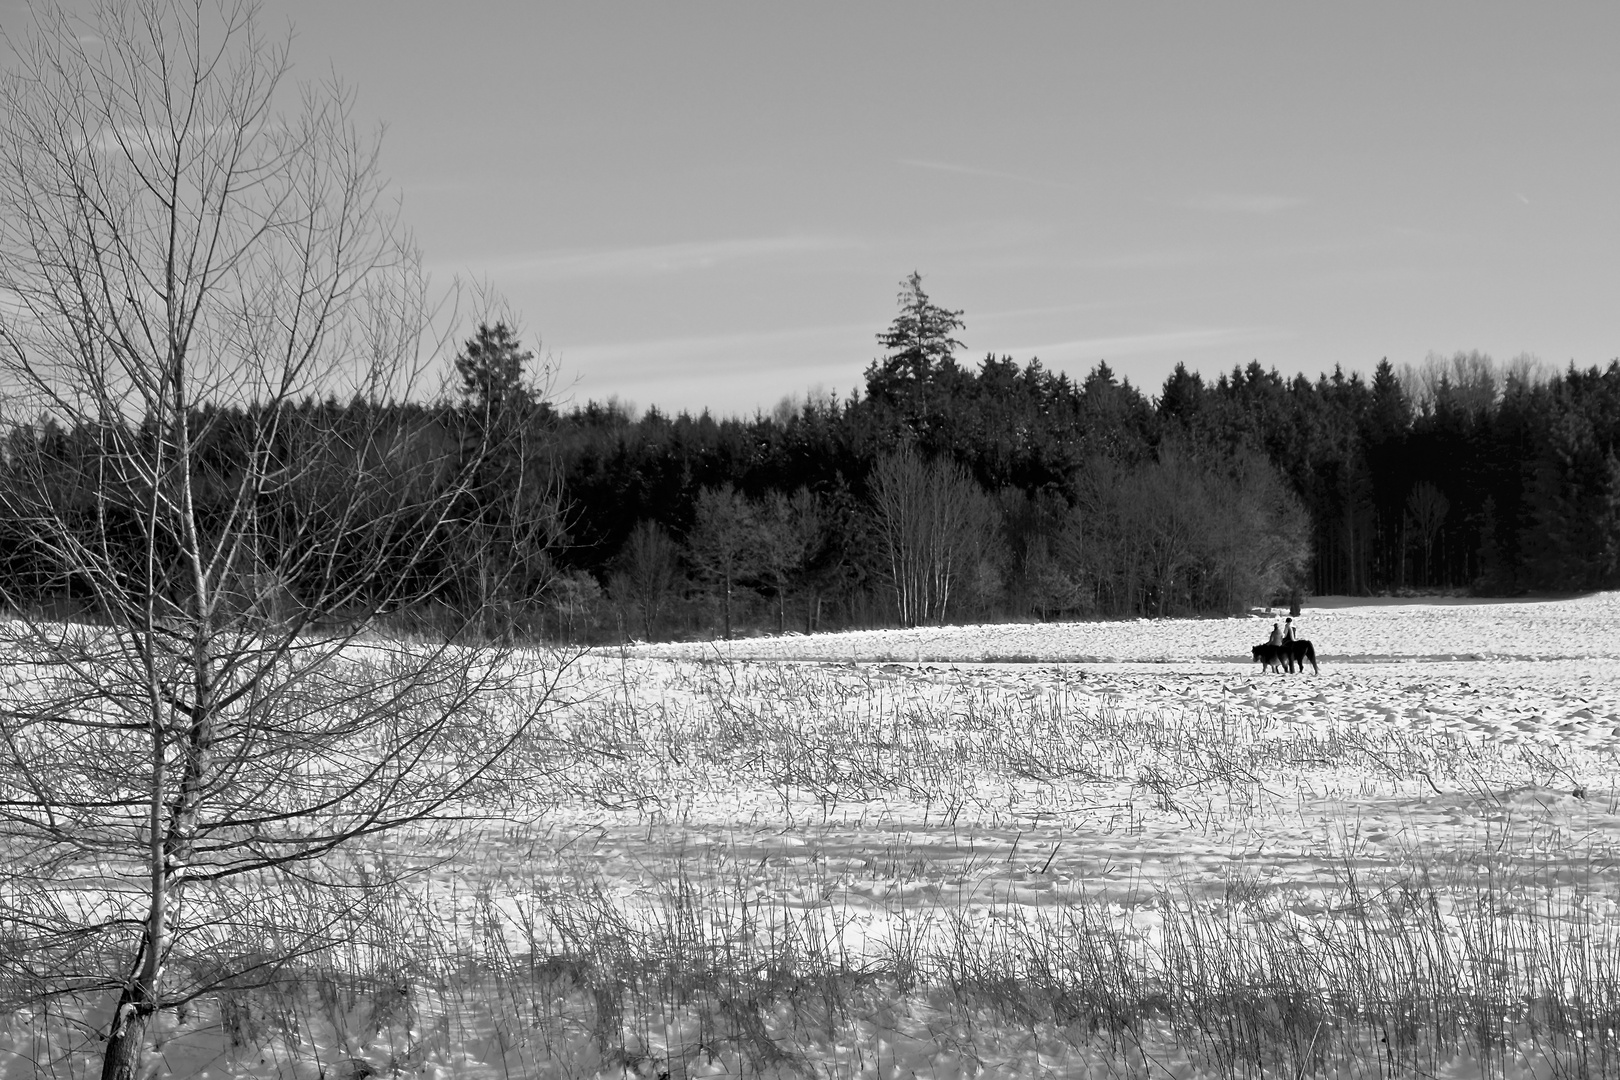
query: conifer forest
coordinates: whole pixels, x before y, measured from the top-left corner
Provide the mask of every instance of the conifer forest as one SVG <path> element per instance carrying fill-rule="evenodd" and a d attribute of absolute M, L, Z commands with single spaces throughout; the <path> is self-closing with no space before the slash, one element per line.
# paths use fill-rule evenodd
<path fill-rule="evenodd" d="M 340 544 L 373 560 L 397 552 L 412 601 L 390 612 L 403 626 L 445 626 L 473 613 L 487 635 L 587 642 L 958 622 L 1222 614 L 1315 594 L 1562 593 L 1620 586 L 1620 361 L 1583 370 L 1461 352 L 1398 368 L 1386 359 L 1362 372 L 1285 375 L 1256 361 L 1210 380 L 1179 366 L 1160 388 L 1139 389 L 1100 362 L 1082 379 L 989 353 L 974 365 L 958 359 L 964 314 L 935 304 L 916 273 L 902 282 L 897 311 L 857 392 L 785 399 L 767 414 L 721 418 L 595 401 L 558 407 L 531 348 L 506 323 L 480 325 L 457 353 L 452 391 L 429 403 L 331 397 L 265 408 L 197 401 L 207 442 L 192 483 L 199 499 L 225 494 L 248 453 L 383 455 L 391 468 L 312 471 L 296 498 L 262 506 L 258 545 L 299 545 L 302 516 L 321 505 L 320 476 L 352 472 L 395 507 L 406 488 L 445 486 L 450 498 L 418 500 L 444 517 L 415 522 L 409 513 L 357 515 Z M 84 543 L 119 544 L 119 525 L 97 510 L 98 479 L 89 469 L 105 425 L 63 426 L 50 417 L 8 417 L 5 482 L 50 492 L 84 524 Z M 21 609 L 95 616 L 89 590 L 59 547 L 40 545 L 16 517 L 0 523 L 8 602 Z M 294 560 L 260 550 L 259 564 L 293 568 L 277 586 L 290 611 L 342 562 L 340 551 Z"/>

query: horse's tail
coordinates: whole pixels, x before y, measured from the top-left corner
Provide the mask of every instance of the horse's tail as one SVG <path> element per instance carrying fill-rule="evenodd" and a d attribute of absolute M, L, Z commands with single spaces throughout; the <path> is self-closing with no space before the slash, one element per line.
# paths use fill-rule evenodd
<path fill-rule="evenodd" d="M 1312 663 L 1313 673 L 1319 674 L 1319 669 L 1316 658 L 1313 645 L 1308 639 L 1302 642 L 1304 649 L 1304 656 Z"/>

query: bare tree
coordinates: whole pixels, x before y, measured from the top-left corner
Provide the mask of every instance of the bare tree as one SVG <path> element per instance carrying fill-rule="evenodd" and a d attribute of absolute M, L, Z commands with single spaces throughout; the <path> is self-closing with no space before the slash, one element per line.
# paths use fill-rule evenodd
<path fill-rule="evenodd" d="M 1144 546 L 1136 520 L 1134 473 L 1116 461 L 1100 455 L 1075 472 L 1080 539 L 1072 547 L 1084 556 L 1080 566 L 1095 590 L 1097 607 L 1112 614 L 1141 613 L 1145 565 Z"/>
<path fill-rule="evenodd" d="M 1432 556 L 1433 547 L 1449 510 L 1449 502 L 1435 485 L 1427 481 L 1419 481 L 1409 494 L 1406 506 L 1407 516 L 1416 528 L 1424 550 L 1424 575 L 1433 584 Z"/>
<path fill-rule="evenodd" d="M 1160 615 L 1167 613 L 1175 602 L 1185 599 L 1195 610 L 1241 610 L 1246 604 L 1269 601 L 1303 576 L 1309 557 L 1309 516 L 1272 465 L 1251 454 L 1227 460 L 1199 460 L 1169 446 L 1161 451 L 1161 460 L 1126 467 L 1105 459 L 1094 460 L 1074 477 L 1079 499 L 1071 564 L 1077 576 L 1091 579 L 1099 606 L 1116 613 L 1149 612 L 1149 597 L 1156 597 Z"/>
<path fill-rule="evenodd" d="M 1134 491 L 1129 501 L 1132 527 L 1143 541 L 1148 585 L 1157 602 L 1157 614 L 1162 617 L 1171 614 L 1178 595 L 1186 592 L 1186 574 L 1196 563 L 1215 514 L 1208 505 L 1208 480 L 1184 454 L 1167 448 L 1161 451 L 1160 460 L 1139 467 L 1133 478 Z"/>
<path fill-rule="evenodd" d="M 777 492 L 770 493 L 758 508 L 759 530 L 759 562 L 761 571 L 775 593 L 778 610 L 778 634 L 786 631 L 786 596 L 790 582 L 797 577 L 822 541 L 822 534 L 826 526 L 820 500 L 809 489 L 800 487 L 790 496 Z"/>
<path fill-rule="evenodd" d="M 732 638 L 734 592 L 739 580 L 753 573 L 760 566 L 764 534 L 755 505 L 728 483 L 718 488 L 706 488 L 699 492 L 695 507 L 695 520 L 687 542 L 688 554 L 698 573 L 718 595 L 721 602 L 724 638 Z"/>
<path fill-rule="evenodd" d="M 610 580 L 609 591 L 621 606 L 635 609 L 640 615 L 644 640 L 654 641 L 660 615 L 677 591 L 681 577 L 676 544 L 656 522 L 644 519 L 635 526 L 618 555 L 614 572 Z"/>
<path fill-rule="evenodd" d="M 576 569 L 556 574 L 547 593 L 547 608 L 555 615 L 557 636 L 564 642 L 573 643 L 581 633 L 589 630 L 594 623 L 601 604 L 603 591 L 596 578 L 587 571 Z"/>
<path fill-rule="evenodd" d="M 1401 380 L 1421 414 L 1431 415 L 1442 408 L 1477 418 L 1488 414 L 1500 399 L 1505 381 L 1504 375 L 1522 377 L 1533 374 L 1537 365 L 1533 359 L 1515 358 L 1505 373 L 1489 355 L 1476 351 L 1459 351 L 1448 357 L 1431 352 L 1419 367 L 1406 366 Z"/>
<path fill-rule="evenodd" d="M 1263 603 L 1286 592 L 1296 598 L 1310 561 L 1310 518 L 1303 504 L 1274 466 L 1258 454 L 1237 455 L 1226 467 L 1227 476 L 1215 484 L 1217 510 L 1211 517 L 1205 540 L 1211 547 L 1223 609 L 1236 612 L 1250 603 Z"/>
<path fill-rule="evenodd" d="M 341 88 L 286 86 L 287 48 L 262 37 L 251 4 L 144 0 L 100 6 L 87 21 L 41 7 L 0 90 L 0 370 L 12 424 L 0 503 L 36 569 L 33 596 L 70 600 L 75 619 L 17 618 L 0 623 L 0 655 L 20 673 L 0 686 L 0 920 L 19 936 L 0 958 L 4 986 L 108 1002 L 102 1075 L 135 1077 L 154 1014 L 223 988 L 255 984 L 328 939 L 342 908 L 287 901 L 335 880 L 335 856 L 384 831 L 438 818 L 503 782 L 554 675 L 519 670 L 509 658 L 443 641 L 395 645 L 369 635 L 380 616 L 434 599 L 451 579 L 454 510 L 489 451 L 466 452 L 445 408 L 398 406 L 431 356 L 431 312 L 418 262 L 388 211 L 372 145 L 356 133 Z M 537 694 L 517 701 L 497 692 L 537 677 Z"/>
<path fill-rule="evenodd" d="M 1097 600 L 1093 582 L 1094 574 L 1088 571 L 1084 513 L 1078 506 L 1063 508 L 1050 535 L 1032 549 L 1027 560 L 1037 609 L 1043 619 L 1062 612 L 1086 614 L 1094 608 Z"/>
<path fill-rule="evenodd" d="M 946 461 L 924 461 L 908 443 L 878 460 L 871 476 L 871 496 L 887 576 L 894 592 L 898 617 L 902 627 L 945 622 L 953 590 L 989 541 L 994 525 L 994 508 L 989 498 L 962 466 Z"/>

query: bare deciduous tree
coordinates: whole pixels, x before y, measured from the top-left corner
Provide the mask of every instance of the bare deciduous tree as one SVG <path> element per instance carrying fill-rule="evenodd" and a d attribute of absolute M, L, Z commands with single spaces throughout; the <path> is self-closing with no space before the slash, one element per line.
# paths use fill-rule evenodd
<path fill-rule="evenodd" d="M 1134 478 L 1134 489 L 1130 502 L 1132 525 L 1143 543 L 1147 571 L 1146 582 L 1160 618 L 1172 613 L 1179 596 L 1187 591 L 1186 575 L 1195 565 L 1214 514 L 1208 505 L 1208 489 L 1196 465 L 1179 452 L 1162 450 L 1159 460 L 1138 470 Z"/>
<path fill-rule="evenodd" d="M 1310 521 L 1307 511 L 1273 466 L 1257 455 L 1243 454 L 1224 464 L 1223 474 L 1209 480 L 1213 495 L 1211 516 L 1204 529 L 1202 543 L 1221 600 L 1220 607 L 1229 612 L 1241 611 L 1249 603 L 1263 603 L 1296 589 L 1310 562 Z"/>
<path fill-rule="evenodd" d="M 680 585 L 681 577 L 676 544 L 656 522 L 644 519 L 635 526 L 616 559 L 616 566 L 608 590 L 623 607 L 633 607 L 639 612 L 644 640 L 654 641 L 660 614 L 675 595 Z"/>
<path fill-rule="evenodd" d="M 961 465 L 946 461 L 924 461 L 909 444 L 879 459 L 871 476 L 871 496 L 887 575 L 894 592 L 900 625 L 910 627 L 945 621 L 953 589 L 986 545 L 994 527 L 993 503 Z"/>
<path fill-rule="evenodd" d="M 1271 465 L 1253 456 L 1203 462 L 1170 449 L 1160 460 L 1126 467 L 1105 459 L 1095 460 L 1076 476 L 1081 509 L 1073 552 L 1075 574 L 1092 582 L 1098 606 L 1113 613 L 1166 614 L 1183 602 L 1198 610 L 1240 610 L 1248 604 L 1266 602 L 1303 576 L 1309 556 L 1309 517 Z"/>
<path fill-rule="evenodd" d="M 417 260 L 389 212 L 372 145 L 356 133 L 342 89 L 286 86 L 287 49 L 262 37 L 251 4 L 144 0 L 101 6 L 87 21 L 41 7 L 0 92 L 0 376 L 12 425 L 0 502 L 41 573 L 33 594 L 71 602 L 74 619 L 16 618 L 0 623 L 0 654 L 11 667 L 0 693 L 0 919 L 18 936 L 0 960 L 9 990 L 105 1000 L 104 1077 L 135 1077 L 154 1014 L 224 988 L 254 984 L 327 938 L 342 908 L 287 900 L 335 882 L 335 856 L 382 832 L 440 817 L 503 781 L 552 675 L 517 670 L 509 658 L 444 642 L 395 645 L 365 634 L 381 615 L 433 597 L 449 581 L 452 511 L 487 452 L 467 454 L 440 409 L 397 406 L 427 361 L 431 313 Z M 542 685 L 525 703 L 494 693 L 534 677 Z"/>
<path fill-rule="evenodd" d="M 728 483 L 718 488 L 703 488 L 696 501 L 694 525 L 688 537 L 688 554 L 698 573 L 718 594 L 722 608 L 724 637 L 729 640 L 733 633 L 733 600 L 737 582 L 755 571 L 761 563 L 763 534 L 756 506 Z"/>
<path fill-rule="evenodd" d="M 1424 573 L 1429 582 L 1433 583 L 1432 555 L 1435 542 L 1449 511 L 1449 502 L 1441 491 L 1431 482 L 1419 481 L 1409 493 L 1406 505 L 1406 515 L 1416 529 L 1424 551 Z"/>
<path fill-rule="evenodd" d="M 777 491 L 769 494 L 758 509 L 760 543 L 759 560 L 761 571 L 775 593 L 778 611 L 778 634 L 786 631 L 786 597 L 790 582 L 798 576 L 821 542 L 825 524 L 820 500 L 810 490 L 801 487 L 790 496 Z"/>

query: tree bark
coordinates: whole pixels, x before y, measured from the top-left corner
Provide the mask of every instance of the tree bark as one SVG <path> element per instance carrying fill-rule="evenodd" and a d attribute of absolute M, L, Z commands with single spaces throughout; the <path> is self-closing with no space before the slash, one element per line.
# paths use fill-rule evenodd
<path fill-rule="evenodd" d="M 152 1003 L 144 994 L 145 989 L 137 978 L 131 980 L 121 993 L 111 1022 L 103 1059 L 102 1080 L 136 1080 L 140 1072 L 147 1030 L 153 1011 Z"/>

